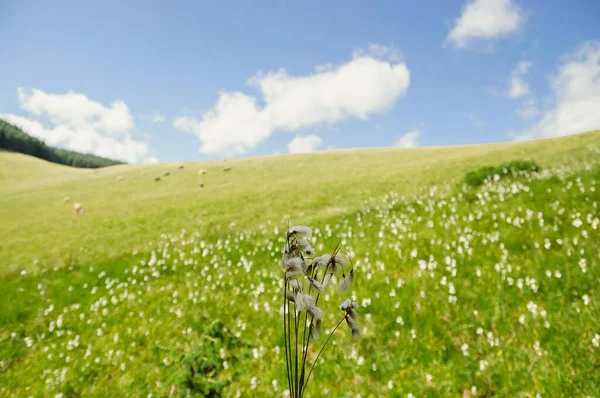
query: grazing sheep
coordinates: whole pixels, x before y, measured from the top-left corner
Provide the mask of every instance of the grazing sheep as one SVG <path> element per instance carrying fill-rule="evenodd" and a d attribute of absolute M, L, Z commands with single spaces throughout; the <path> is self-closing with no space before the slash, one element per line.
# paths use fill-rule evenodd
<path fill-rule="evenodd" d="M 166 172 L 164 175 L 165 177 L 170 175 L 170 172 Z"/>
<path fill-rule="evenodd" d="M 156 177 L 155 179 L 154 177 L 154 181 L 161 181 L 161 178 L 160 177 Z"/>
<path fill-rule="evenodd" d="M 200 188 L 203 188 L 205 186 L 203 185 L 205 184 L 201 183 L 199 184 Z"/>
<path fill-rule="evenodd" d="M 117 181 L 120 181 L 124 178 L 121 176 L 117 176 L 116 180 L 117 178 Z"/>
<path fill-rule="evenodd" d="M 73 214 L 77 215 L 79 214 L 83 214 L 84 210 L 83 206 L 79 203 L 74 203 L 73 206 Z"/>
<path fill-rule="evenodd" d="M 205 169 L 201 169 L 198 171 L 198 175 L 199 174 L 203 175 L 207 173 L 207 170 Z"/>
<path fill-rule="evenodd" d="M 65 196 L 63 199 L 63 200 L 65 203 L 69 202 L 70 198 L 69 196 Z"/>
<path fill-rule="evenodd" d="M 226 173 L 227 172 L 231 171 L 232 168 L 230 167 L 226 167 L 223 169 Z"/>
<path fill-rule="evenodd" d="M 181 165 L 177 168 L 181 169 L 184 169 L 184 165 Z"/>

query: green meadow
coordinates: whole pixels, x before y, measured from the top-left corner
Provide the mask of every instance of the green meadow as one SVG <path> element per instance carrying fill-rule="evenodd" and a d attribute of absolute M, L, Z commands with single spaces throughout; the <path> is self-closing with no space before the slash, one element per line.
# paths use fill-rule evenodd
<path fill-rule="evenodd" d="M 346 327 L 338 329 L 315 369 L 306 396 L 355 397 L 600 396 L 600 130 L 556 139 L 466 146 L 407 149 L 385 148 L 328 151 L 301 155 L 276 155 L 256 158 L 149 165 L 120 165 L 97 169 L 74 169 L 16 153 L 0 152 L 0 396 L 113 396 L 155 397 L 180 396 L 282 397 L 286 392 L 282 323 L 283 273 L 279 265 L 288 225 L 308 225 L 314 230 L 311 242 L 319 255 L 331 253 L 337 244 L 353 260 L 357 282 L 343 295 L 333 286 L 322 297 L 324 333 L 309 352 L 310 361 L 342 314 L 337 305 L 351 297 L 360 305 L 359 322 L 365 336 L 354 341 Z M 499 176 L 478 187 L 463 183 L 466 173 L 516 160 L 532 161 L 541 167 L 538 171 Z M 73 214 L 73 203 L 81 203 L 84 214 Z"/>

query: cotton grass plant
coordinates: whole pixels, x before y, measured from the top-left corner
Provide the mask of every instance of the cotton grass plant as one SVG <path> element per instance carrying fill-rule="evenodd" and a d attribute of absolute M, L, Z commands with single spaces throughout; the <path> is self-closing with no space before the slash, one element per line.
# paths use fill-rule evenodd
<path fill-rule="evenodd" d="M 283 311 L 283 329 L 287 380 L 290 396 L 296 398 L 304 396 L 310 378 L 319 358 L 335 332 L 345 320 L 354 338 L 359 338 L 363 335 L 358 324 L 357 303 L 350 299 L 346 299 L 338 306 L 342 313 L 341 317 L 322 344 L 314 359 L 308 360 L 311 343 L 316 345 L 322 330 L 323 309 L 318 306 L 321 293 L 328 289 L 334 277 L 339 278 L 339 292 L 346 292 L 354 283 L 354 271 L 350 258 L 341 251 L 338 244 L 331 254 L 316 255 L 308 240 L 312 234 L 312 230 L 305 226 L 292 226 L 286 232 L 286 241 L 280 266 L 284 272 Z"/>

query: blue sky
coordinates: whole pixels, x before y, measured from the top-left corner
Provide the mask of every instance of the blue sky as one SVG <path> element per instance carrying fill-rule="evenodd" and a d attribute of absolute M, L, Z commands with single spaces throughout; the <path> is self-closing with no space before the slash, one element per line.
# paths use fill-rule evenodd
<path fill-rule="evenodd" d="M 600 128 L 600 2 L 485 0 L 354 2 L 259 2 L 144 2 L 102 1 L 0 2 L 0 116 L 22 127 L 51 144 L 135 162 L 190 160 L 351 147 L 449 145 L 550 137 Z"/>

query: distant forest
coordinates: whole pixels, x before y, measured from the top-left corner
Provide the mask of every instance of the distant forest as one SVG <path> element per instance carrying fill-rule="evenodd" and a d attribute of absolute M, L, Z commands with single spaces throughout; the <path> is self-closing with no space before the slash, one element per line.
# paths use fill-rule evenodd
<path fill-rule="evenodd" d="M 85 154 L 53 147 L 47 145 L 42 141 L 31 136 L 18 127 L 0 119 L 0 149 L 23 153 L 52 162 L 79 168 L 97 168 L 124 163 L 90 154 Z"/>

